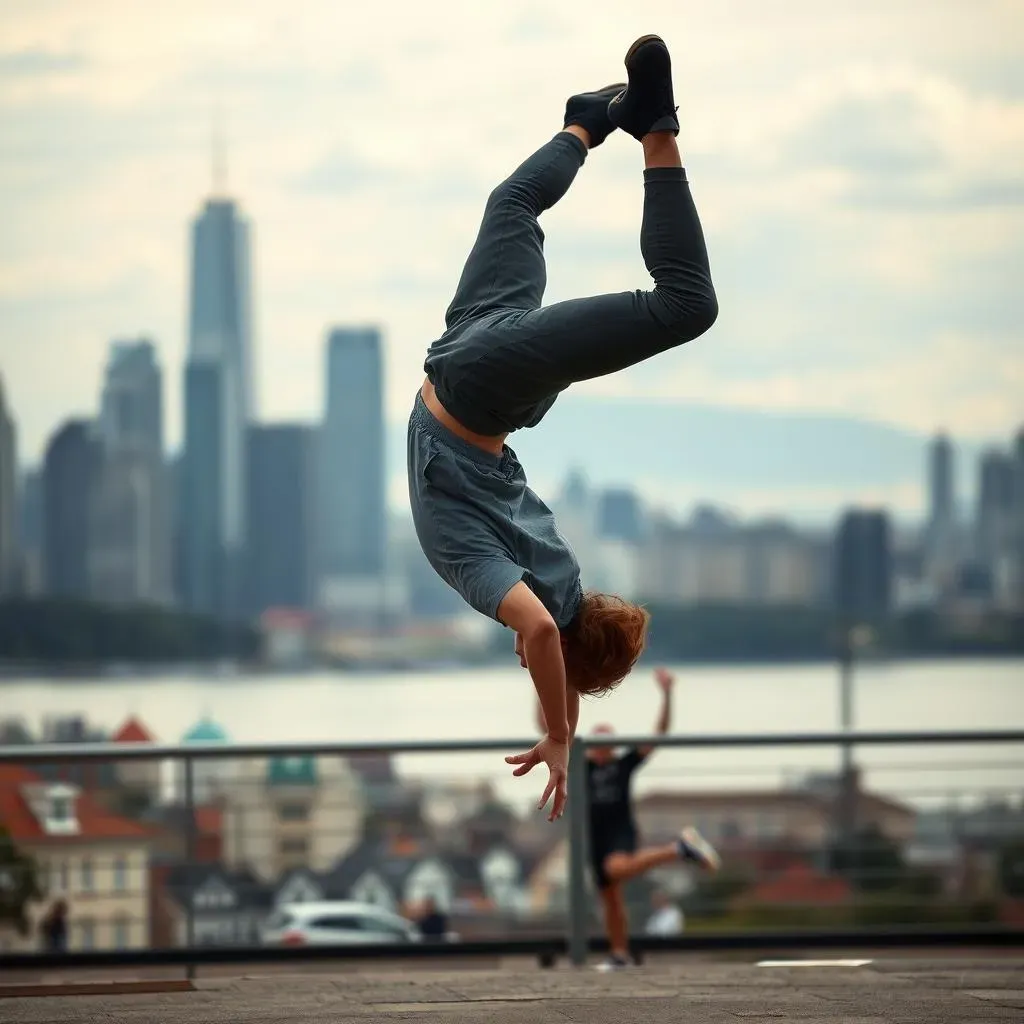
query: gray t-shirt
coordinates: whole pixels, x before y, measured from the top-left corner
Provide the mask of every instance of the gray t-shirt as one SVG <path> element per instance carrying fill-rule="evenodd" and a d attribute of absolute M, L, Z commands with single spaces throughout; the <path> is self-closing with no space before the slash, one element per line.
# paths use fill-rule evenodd
<path fill-rule="evenodd" d="M 418 394 L 408 425 L 408 479 L 413 518 L 422 549 L 434 570 L 474 608 L 496 621 L 498 605 L 517 582 L 524 580 L 562 629 L 569 625 L 577 612 L 582 594 L 579 565 L 571 547 L 557 529 L 552 512 L 527 485 L 525 473 L 514 452 L 506 445 L 500 457 L 482 450 L 453 434 L 434 417 Z"/>

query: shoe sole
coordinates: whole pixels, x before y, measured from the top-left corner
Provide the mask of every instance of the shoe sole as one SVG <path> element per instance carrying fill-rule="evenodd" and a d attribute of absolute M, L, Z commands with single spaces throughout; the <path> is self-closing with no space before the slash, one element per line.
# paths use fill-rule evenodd
<path fill-rule="evenodd" d="M 685 827 L 680 834 L 680 838 L 686 847 L 693 852 L 700 863 L 709 871 L 713 873 L 718 872 L 721 866 L 721 860 L 720 856 L 707 840 L 693 827 Z"/>
<path fill-rule="evenodd" d="M 662 38 L 656 34 L 649 34 L 639 38 L 632 44 L 628 50 L 623 63 L 628 67 L 629 63 L 638 50 L 645 45 L 652 42 L 657 42 L 667 47 Z"/>

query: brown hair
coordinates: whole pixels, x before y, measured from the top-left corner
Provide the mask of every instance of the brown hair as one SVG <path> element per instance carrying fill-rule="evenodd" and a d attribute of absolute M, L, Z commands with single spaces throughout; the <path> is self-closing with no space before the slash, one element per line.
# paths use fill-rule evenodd
<path fill-rule="evenodd" d="M 614 689 L 630 671 L 645 647 L 649 616 L 644 608 L 613 595 L 589 592 L 584 594 L 580 608 L 572 622 L 563 632 L 563 652 L 568 682 L 581 694 L 601 695 Z"/>

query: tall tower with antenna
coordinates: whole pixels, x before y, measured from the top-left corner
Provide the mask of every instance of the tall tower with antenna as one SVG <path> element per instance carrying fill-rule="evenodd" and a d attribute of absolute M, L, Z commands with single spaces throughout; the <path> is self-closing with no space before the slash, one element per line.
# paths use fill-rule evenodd
<path fill-rule="evenodd" d="M 240 613 L 246 541 L 245 504 L 246 484 L 246 431 L 254 416 L 252 354 L 250 225 L 226 191 L 226 159 L 220 115 L 214 117 L 211 146 L 213 192 L 192 224 L 188 355 L 185 373 L 185 434 L 180 486 L 181 560 L 179 570 L 185 606 L 200 612 L 229 617 Z"/>

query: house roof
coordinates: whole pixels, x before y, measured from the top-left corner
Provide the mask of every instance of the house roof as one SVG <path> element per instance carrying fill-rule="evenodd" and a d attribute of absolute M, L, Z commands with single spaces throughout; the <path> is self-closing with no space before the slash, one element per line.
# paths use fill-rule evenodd
<path fill-rule="evenodd" d="M 850 884 L 843 878 L 821 874 L 807 865 L 795 864 L 776 877 L 763 881 L 742 894 L 739 902 L 761 904 L 790 904 L 795 903 L 819 905 L 833 905 L 848 902 L 852 892 Z"/>
<path fill-rule="evenodd" d="M 0 825 L 6 828 L 15 842 L 63 845 L 103 840 L 144 841 L 154 837 L 150 828 L 109 811 L 85 791 L 80 791 L 75 800 L 75 810 L 80 830 L 74 834 L 56 835 L 47 833 L 33 813 L 25 797 L 25 788 L 47 784 L 45 780 L 28 769 L 18 765 L 0 764 Z"/>
<path fill-rule="evenodd" d="M 191 896 L 211 880 L 216 880 L 236 894 L 238 904 L 233 909 L 267 908 L 272 904 L 272 888 L 259 880 L 249 869 L 229 869 L 220 864 L 176 864 L 167 871 L 165 885 L 168 893 L 181 907 L 186 907 L 191 900 Z"/>
<path fill-rule="evenodd" d="M 204 717 L 197 722 L 185 733 L 182 742 L 187 743 L 224 743 L 228 742 L 228 736 L 223 727 L 209 717 Z"/>
<path fill-rule="evenodd" d="M 710 810 L 754 807 L 768 810 L 803 806 L 818 810 L 832 806 L 837 794 L 820 792 L 807 789 L 789 789 L 767 790 L 684 791 L 652 792 L 637 798 L 635 804 L 637 811 L 666 809 L 671 810 L 682 807 L 691 808 L 696 805 Z M 890 799 L 862 791 L 858 793 L 858 802 L 860 806 L 881 811 L 890 811 L 914 817 L 915 813 L 911 808 Z"/>
<path fill-rule="evenodd" d="M 117 743 L 124 743 L 135 742 L 150 743 L 154 742 L 154 737 L 140 720 L 134 716 L 130 716 L 111 737 L 111 741 Z"/>

